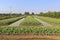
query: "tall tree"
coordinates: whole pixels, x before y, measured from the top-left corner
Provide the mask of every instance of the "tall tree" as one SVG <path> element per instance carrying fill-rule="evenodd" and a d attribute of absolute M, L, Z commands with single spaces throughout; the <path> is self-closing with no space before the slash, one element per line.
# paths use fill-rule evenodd
<path fill-rule="evenodd" d="M 25 15 L 29 15 L 30 13 L 29 12 L 25 12 Z"/>

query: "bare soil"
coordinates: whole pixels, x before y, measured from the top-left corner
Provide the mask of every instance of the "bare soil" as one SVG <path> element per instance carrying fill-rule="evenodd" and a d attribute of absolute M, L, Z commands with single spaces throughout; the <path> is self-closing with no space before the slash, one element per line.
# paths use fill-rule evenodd
<path fill-rule="evenodd" d="M 60 26 L 60 24 L 51 22 L 47 22 L 49 23 L 56 26 Z"/>
<path fill-rule="evenodd" d="M 60 24 L 51 22 L 45 21 L 46 22 L 52 25 L 56 26 L 60 26 Z"/>
<path fill-rule="evenodd" d="M 42 35 L 44 36 L 40 35 L 30 35 L 26 34 L 28 35 L 0 35 L 0 40 L 60 40 L 60 36 L 52 36 Z"/>
<path fill-rule="evenodd" d="M 44 26 L 41 24 L 34 24 L 36 25 L 32 24 L 20 24 L 20 26 Z"/>
<path fill-rule="evenodd" d="M 0 24 L 0 26 L 8 26 L 8 24 Z"/>

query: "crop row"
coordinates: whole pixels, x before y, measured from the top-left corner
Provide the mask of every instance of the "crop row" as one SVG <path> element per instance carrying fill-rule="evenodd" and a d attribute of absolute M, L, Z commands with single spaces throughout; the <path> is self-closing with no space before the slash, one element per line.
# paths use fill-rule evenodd
<path fill-rule="evenodd" d="M 37 16 L 37 18 L 44 20 L 49 22 L 56 23 L 60 24 L 60 19 L 52 18 L 49 17 Z"/>
<path fill-rule="evenodd" d="M 40 34 L 47 34 L 48 35 L 55 34 L 59 35 L 58 34 L 60 35 L 60 27 L 36 27 L 32 26 L 30 27 L 23 26 L 19 27 L 0 27 L 0 34 L 4 34 L 2 33 L 9 34 L 19 34 L 24 33 L 28 33 L 37 34 L 35 33 Z"/>
<path fill-rule="evenodd" d="M 32 25 L 37 24 L 42 24 L 40 23 L 36 20 L 35 21 L 34 17 L 30 16 L 27 16 L 23 22 L 20 24 L 28 24 L 26 25 L 30 24 L 34 24 Z"/>
<path fill-rule="evenodd" d="M 17 18 L 13 18 L 2 20 L 0 20 L 0 24 L 10 24 L 18 20 L 24 18 L 22 17 L 15 17 Z"/>
<path fill-rule="evenodd" d="M 0 14 L 0 20 L 2 20 L 12 18 L 21 16 L 23 15 L 17 14 Z"/>

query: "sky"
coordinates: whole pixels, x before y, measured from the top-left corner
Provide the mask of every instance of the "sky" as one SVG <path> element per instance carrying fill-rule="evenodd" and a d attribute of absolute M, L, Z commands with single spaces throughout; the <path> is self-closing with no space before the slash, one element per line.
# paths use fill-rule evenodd
<path fill-rule="evenodd" d="M 28 12 L 32 12 L 37 13 L 41 12 L 54 11 L 60 11 L 60 0 L 0 0 L 0 12 L 4 13 L 15 12 L 20 13 L 24 13 L 25 11 Z"/>

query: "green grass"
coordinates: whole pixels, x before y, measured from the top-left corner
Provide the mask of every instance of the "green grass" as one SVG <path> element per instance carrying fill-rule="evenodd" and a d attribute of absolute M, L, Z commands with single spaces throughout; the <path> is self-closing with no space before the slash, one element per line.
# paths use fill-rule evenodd
<path fill-rule="evenodd" d="M 6 33 L 9 34 L 17 34 L 15 33 L 19 34 L 24 33 L 28 33 L 37 34 L 35 33 L 39 34 L 43 34 L 41 33 L 49 35 L 57 33 L 57 36 L 59 34 L 60 36 L 60 27 L 48 27 L 50 26 L 46 27 L 48 26 L 44 27 L 45 26 L 41 27 L 31 26 L 26 27 L 26 26 L 14 27 L 13 26 L 9 27 L 5 26 L 7 27 L 0 27 L 0 34 Z"/>
<path fill-rule="evenodd" d="M 56 23 L 60 24 L 60 19 L 52 18 L 49 17 L 37 16 L 37 18 L 50 22 Z"/>
<path fill-rule="evenodd" d="M 27 16 L 23 22 L 20 24 L 28 24 L 26 25 L 30 24 L 34 24 L 32 25 L 37 24 L 42 24 L 40 23 L 31 16 Z"/>

